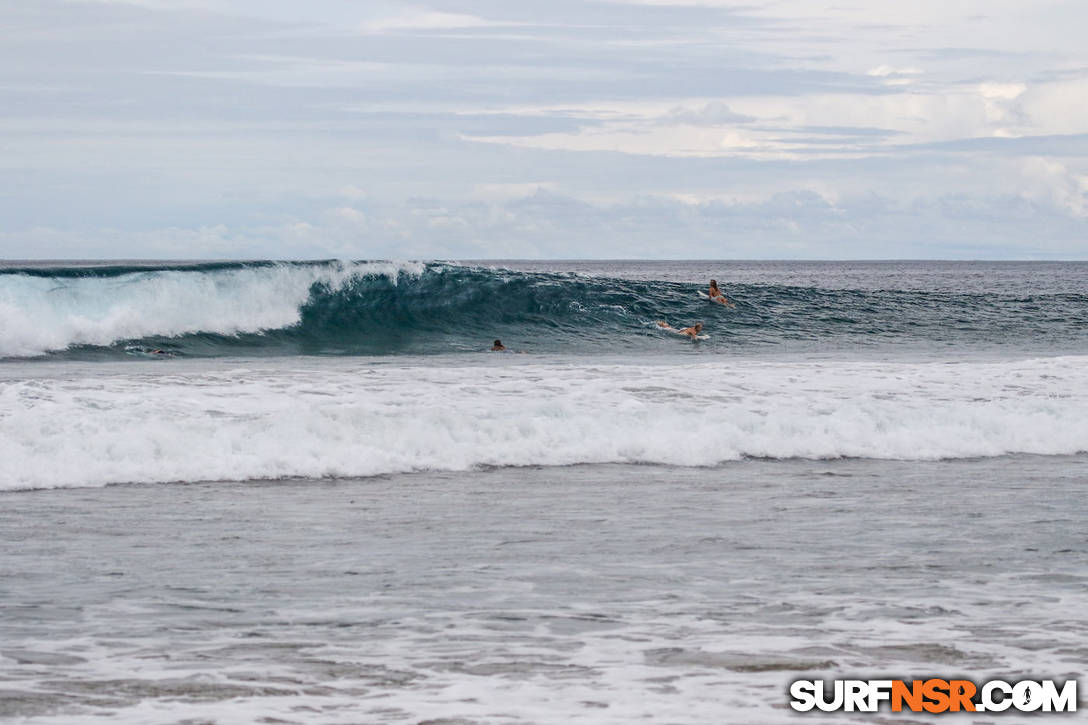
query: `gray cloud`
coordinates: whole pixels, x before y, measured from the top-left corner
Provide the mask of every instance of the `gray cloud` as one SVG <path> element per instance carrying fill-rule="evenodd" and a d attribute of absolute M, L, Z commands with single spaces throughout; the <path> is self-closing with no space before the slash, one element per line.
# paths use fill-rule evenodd
<path fill-rule="evenodd" d="M 1029 11 L 1015 23 L 1005 4 L 976 20 L 928 3 L 905 21 L 836 13 L 818 15 L 802 0 L 767 6 L 714 3 L 688 5 L 467 0 L 422 3 L 254 2 L 81 2 L 0 0 L 0 256 L 180 256 L 695 256 L 903 257 L 908 256 L 1088 256 L 1088 115 L 1083 111 L 1088 58 L 1069 34 L 1088 14 L 1074 4 Z"/>
<path fill-rule="evenodd" d="M 662 249 L 684 248 L 686 257 L 727 259 L 794 258 L 973 258 L 1000 255 L 1016 258 L 1064 258 L 1083 255 L 1083 222 L 1058 208 L 1017 197 L 987 197 L 958 194 L 903 201 L 873 194 L 838 205 L 811 191 L 780 192 L 762 201 L 687 203 L 660 197 L 639 197 L 617 204 L 595 204 L 541 190 L 514 201 L 449 203 L 436 199 L 415 198 L 391 206 L 359 200 L 315 212 L 307 219 L 287 219 L 275 225 L 205 226 L 193 229 L 170 227 L 154 230 L 112 229 L 90 235 L 55 229 L 35 229 L 19 234 L 0 234 L 0 244 L 21 244 L 36 257 L 88 257 L 103 244 L 110 244 L 119 257 L 146 256 L 161 258 L 262 258 L 275 248 L 279 257 L 341 258 L 655 258 Z M 1018 225 L 1028 219 L 1035 225 L 1035 236 L 1024 237 Z"/>

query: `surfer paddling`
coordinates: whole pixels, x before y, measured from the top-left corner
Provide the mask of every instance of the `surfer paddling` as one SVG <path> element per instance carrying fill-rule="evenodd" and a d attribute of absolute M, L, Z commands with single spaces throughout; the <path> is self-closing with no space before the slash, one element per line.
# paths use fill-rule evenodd
<path fill-rule="evenodd" d="M 490 347 L 490 351 L 505 351 L 506 347 L 502 343 L 500 339 L 495 339 L 491 348 Z"/>
<path fill-rule="evenodd" d="M 679 329 L 674 328 L 666 322 L 662 321 L 658 321 L 656 324 L 662 329 L 679 334 L 682 334 L 688 336 L 693 339 L 697 339 L 703 328 L 703 324 L 699 322 L 692 326 Z"/>
<path fill-rule="evenodd" d="M 730 307 L 734 307 L 736 306 L 724 296 L 717 284 L 716 280 L 711 279 L 709 285 L 708 296 L 709 300 Z"/>

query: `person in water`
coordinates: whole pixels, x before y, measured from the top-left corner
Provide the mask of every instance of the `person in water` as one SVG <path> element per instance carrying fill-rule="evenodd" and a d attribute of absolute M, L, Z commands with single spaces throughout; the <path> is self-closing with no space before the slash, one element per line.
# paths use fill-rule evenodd
<path fill-rule="evenodd" d="M 717 281 L 711 278 L 709 286 L 708 296 L 711 301 L 730 307 L 734 307 L 736 306 L 725 297 L 718 286 Z"/>
<path fill-rule="evenodd" d="M 494 339 L 493 345 L 490 349 L 490 351 L 505 351 L 506 349 L 505 347 L 499 339 Z"/>
<path fill-rule="evenodd" d="M 660 328 L 673 332 L 686 335 L 695 340 L 702 331 L 703 327 L 703 323 L 699 322 L 692 326 L 679 329 L 674 328 L 664 321 L 658 321 L 657 324 Z"/>

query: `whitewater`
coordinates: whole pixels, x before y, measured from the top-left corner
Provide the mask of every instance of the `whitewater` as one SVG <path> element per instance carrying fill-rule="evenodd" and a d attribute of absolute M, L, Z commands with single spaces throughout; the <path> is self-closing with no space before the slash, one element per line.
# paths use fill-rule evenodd
<path fill-rule="evenodd" d="M 745 360 L 725 362 L 584 363 L 567 359 L 542 363 L 523 356 L 496 354 L 481 362 L 460 359 L 438 366 L 424 360 L 394 362 L 332 358 L 219 365 L 203 361 L 163 361 L 135 371 L 132 364 L 99 364 L 91 375 L 86 365 L 54 366 L 27 380 L 0 369 L 0 487 L 96 486 L 112 483 L 369 476 L 414 471 L 462 471 L 480 467 L 628 463 L 710 466 L 744 458 L 873 458 L 919 460 L 964 458 L 1021 453 L 1067 455 L 1088 450 L 1088 357 L 1065 357 L 999 362 L 784 362 Z"/>
<path fill-rule="evenodd" d="M 0 263 L 0 684 L 0 720 L 27 725 L 122 723 L 573 723 L 794 723 L 785 695 L 793 679 L 964 677 L 973 681 L 1082 678 L 1088 657 L 1088 545 L 1088 263 L 940 262 L 440 262 L 329 261 Z M 660 330 L 658 320 L 681 326 L 703 321 L 710 339 L 696 342 Z M 698 297 L 713 277 L 736 306 L 728 309 Z M 870 722 L 873 717 L 841 713 L 833 722 Z M 967 713 L 944 716 L 951 723 L 977 722 Z M 497 337 L 509 351 L 487 351 Z"/>
<path fill-rule="evenodd" d="M 734 309 L 709 304 L 696 294 L 720 263 L 613 263 L 283 262 L 4 264 L 0 275 L 0 489 L 98 486 L 115 483 L 373 476 L 418 471 L 468 471 L 482 467 L 626 463 L 707 466 L 748 458 L 935 460 L 1016 454 L 1070 455 L 1088 451 L 1088 305 L 1086 265 L 889 263 L 729 263 Z M 662 332 L 655 323 L 662 319 L 681 325 L 704 321 L 711 338 L 694 344 Z M 502 337 L 511 353 L 486 353 L 492 339 Z"/>
<path fill-rule="evenodd" d="M 224 263 L 0 264 L 0 359 L 125 359 L 157 349 L 176 357 L 452 354 L 478 351 L 494 338 L 508 340 L 527 353 L 597 355 L 623 349 L 633 355 L 708 353 L 740 355 L 889 352 L 900 355 L 990 352 L 1002 355 L 1079 354 L 1088 349 L 1088 265 L 925 263 L 845 264 L 727 263 L 735 308 L 710 307 L 697 293 L 723 267 L 715 263 L 479 264 L 400 262 L 263 262 Z M 679 348 L 657 327 L 658 320 L 683 325 L 704 321 L 711 338 L 697 350 Z"/>
<path fill-rule="evenodd" d="M 248 265 L 211 264 L 168 267 L 95 266 L 54 269 L 8 267 L 0 277 L 0 357 L 31 357 L 81 346 L 108 347 L 114 343 L 151 337 L 171 338 L 200 333 L 230 336 L 296 326 L 315 286 L 340 291 L 351 280 L 369 277 L 396 280 L 399 273 L 420 275 L 423 264 L 363 263 L 273 264 Z"/>

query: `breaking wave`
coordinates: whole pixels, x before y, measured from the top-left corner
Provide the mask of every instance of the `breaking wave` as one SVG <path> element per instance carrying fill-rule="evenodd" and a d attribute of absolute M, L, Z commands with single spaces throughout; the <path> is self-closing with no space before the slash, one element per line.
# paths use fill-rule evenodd
<path fill-rule="evenodd" d="M 997 362 L 773 362 L 737 359 L 725 370 L 720 363 L 616 364 L 534 363 L 528 357 L 495 355 L 472 365 L 374 365 L 343 358 L 233 366 L 190 361 L 164 374 L 168 366 L 113 366 L 107 373 L 85 377 L 86 365 L 63 375 L 0 383 L 0 489 L 96 486 L 110 483 L 368 476 L 421 470 L 458 471 L 477 467 L 625 463 L 711 466 L 743 458 L 799 458 L 950 459 L 1018 454 L 1073 454 L 1088 450 L 1088 357 L 1069 357 Z"/>
<path fill-rule="evenodd" d="M 415 262 L 256 262 L 215 264 L 143 266 L 11 267 L 0 269 L 0 357 L 21 358 L 59 355 L 95 359 L 160 350 L 170 355 L 196 357 L 251 355 L 438 353 L 477 350 L 495 337 L 532 352 L 663 348 L 676 343 L 656 329 L 656 319 L 684 326 L 703 320 L 711 337 L 701 350 L 733 350 L 771 346 L 814 349 L 895 345 L 978 348 L 1012 346 L 1035 351 L 1050 341 L 1058 346 L 1088 342 L 1088 295 L 1070 293 L 1012 297 L 992 293 L 900 290 L 857 290 L 758 284 L 726 285 L 737 306 L 730 310 L 698 298 L 694 284 Z"/>

